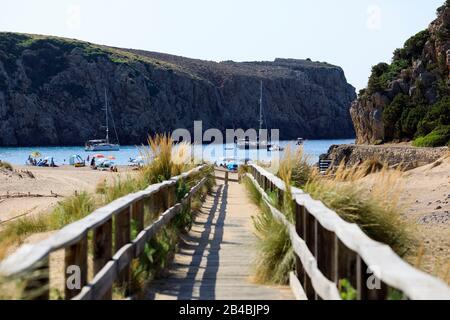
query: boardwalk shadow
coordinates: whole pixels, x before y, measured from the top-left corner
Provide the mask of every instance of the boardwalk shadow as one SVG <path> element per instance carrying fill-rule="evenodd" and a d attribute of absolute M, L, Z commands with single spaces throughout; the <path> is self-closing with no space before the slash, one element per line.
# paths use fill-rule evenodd
<path fill-rule="evenodd" d="M 178 295 L 178 299 L 193 299 L 210 300 L 215 299 L 215 291 L 217 276 L 219 265 L 219 253 L 221 244 L 223 237 L 223 230 L 226 213 L 228 185 L 220 185 L 215 195 L 213 204 L 208 213 L 208 220 L 203 224 L 204 229 L 199 238 L 195 239 L 198 241 L 194 251 L 193 256 L 188 268 L 186 279 L 181 280 L 182 284 Z M 202 278 L 197 277 L 202 261 L 205 257 L 206 253 L 206 266 L 203 271 Z M 201 282 L 198 297 L 194 296 L 194 288 L 197 281 Z M 215 217 L 217 221 L 213 224 Z"/>
<path fill-rule="evenodd" d="M 192 299 L 211 300 L 215 299 L 216 284 L 220 258 L 219 254 L 223 238 L 225 219 L 227 214 L 226 210 L 228 198 L 228 185 L 219 185 L 214 195 L 214 199 L 210 208 L 205 206 L 202 208 L 210 211 L 203 213 L 208 219 L 204 222 L 195 222 L 195 224 L 203 229 L 202 231 L 191 232 L 187 235 L 183 237 L 183 240 L 179 247 L 181 256 L 193 256 L 189 263 L 175 264 L 171 269 L 179 272 L 184 275 L 184 278 L 179 277 L 173 278 L 161 279 L 160 285 L 155 284 L 154 290 L 148 294 L 148 298 L 152 299 L 157 292 L 172 296 L 180 300 L 188 300 Z"/>

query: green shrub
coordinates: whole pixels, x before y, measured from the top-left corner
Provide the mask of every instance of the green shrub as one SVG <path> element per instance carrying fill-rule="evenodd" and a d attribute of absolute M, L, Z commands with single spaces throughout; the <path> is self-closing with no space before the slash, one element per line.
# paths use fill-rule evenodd
<path fill-rule="evenodd" d="M 367 92 L 370 94 L 386 89 L 386 84 L 382 78 L 382 75 L 388 71 L 389 69 L 389 64 L 385 63 L 380 63 L 372 67 L 371 75 L 369 78 Z"/>
<path fill-rule="evenodd" d="M 430 133 L 425 136 L 419 137 L 413 141 L 413 145 L 417 147 L 436 147 L 440 146 L 449 145 L 450 147 L 450 125 L 448 126 L 442 126 L 437 128 Z"/>
<path fill-rule="evenodd" d="M 400 49 L 396 49 L 394 52 L 394 60 L 402 60 L 400 59 L 406 60 L 410 62 L 414 59 L 417 59 L 421 55 L 423 50 L 426 43 L 430 37 L 430 34 L 428 30 L 423 30 L 410 38 L 405 42 L 404 47 Z"/>
<path fill-rule="evenodd" d="M 417 134 L 419 136 L 424 136 L 430 133 L 439 127 L 444 126 L 450 125 L 450 97 L 448 96 L 443 98 L 435 104 L 431 106 L 423 119 L 419 122 Z"/>
<path fill-rule="evenodd" d="M 403 110 L 410 107 L 410 102 L 409 97 L 405 95 L 399 94 L 394 99 L 383 111 L 383 115 L 382 116 L 385 129 L 385 138 L 388 140 L 397 139 L 401 138 L 401 119 Z"/>
<path fill-rule="evenodd" d="M 402 131 L 401 135 L 408 138 L 410 137 L 414 137 L 417 131 L 418 125 L 425 115 L 427 111 L 426 107 L 422 105 L 418 106 L 404 109 L 401 116 L 400 120 L 401 130 Z"/>

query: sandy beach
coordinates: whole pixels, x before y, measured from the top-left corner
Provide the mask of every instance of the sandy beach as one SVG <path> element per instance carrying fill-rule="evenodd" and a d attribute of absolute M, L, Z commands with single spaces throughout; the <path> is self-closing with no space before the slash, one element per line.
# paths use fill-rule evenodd
<path fill-rule="evenodd" d="M 55 206 L 56 203 L 66 197 L 81 191 L 94 192 L 98 183 L 104 180 L 112 181 L 117 177 L 132 174 L 133 171 L 126 167 L 120 167 L 118 173 L 106 171 L 93 170 L 89 167 L 77 168 L 67 165 L 55 168 L 20 166 L 14 165 L 14 172 L 3 170 L 0 171 L 0 226 L 21 216 L 27 215 L 31 215 L 48 211 Z M 18 193 L 28 195 L 29 192 L 31 196 L 21 197 L 15 197 Z M 30 177 L 25 171 L 31 172 L 34 178 Z M 7 193 L 12 197 L 6 198 Z"/>
<path fill-rule="evenodd" d="M 408 254 L 405 258 L 412 264 L 427 272 L 437 276 L 450 283 L 450 165 L 450 155 L 433 163 L 426 165 L 401 173 L 395 182 L 396 186 L 394 192 L 398 191 L 400 195 L 398 205 L 402 213 L 402 217 L 411 225 L 416 242 L 415 244 L 414 253 Z M 380 173 L 376 173 L 368 176 L 363 179 L 363 183 L 371 183 L 376 180 Z M 417 258 L 417 253 L 422 249 L 422 253 Z"/>
<path fill-rule="evenodd" d="M 401 204 L 404 208 L 404 217 L 416 226 L 416 233 L 418 240 L 418 245 L 423 247 L 423 256 L 420 262 L 420 268 L 439 277 L 444 278 L 450 284 L 450 170 L 450 157 L 425 166 L 406 172 L 402 178 L 404 187 L 404 191 L 400 200 Z"/>

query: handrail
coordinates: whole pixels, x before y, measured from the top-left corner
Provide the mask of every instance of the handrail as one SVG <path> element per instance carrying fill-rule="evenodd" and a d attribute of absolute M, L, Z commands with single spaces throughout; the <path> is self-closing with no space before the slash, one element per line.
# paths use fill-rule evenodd
<path fill-rule="evenodd" d="M 131 219 L 136 219 L 138 226 L 139 237 L 149 240 L 156 230 L 167 223 L 173 215 L 179 212 L 181 207 L 185 207 L 190 199 L 205 182 L 206 178 L 201 179 L 199 183 L 191 189 L 182 200 L 180 204 L 175 204 L 175 186 L 180 180 L 194 177 L 205 169 L 208 165 L 200 165 L 193 169 L 163 182 L 151 185 L 145 189 L 122 197 L 96 210 L 87 216 L 64 227 L 46 239 L 34 244 L 25 244 L 4 260 L 0 262 L 0 275 L 7 277 L 19 277 L 27 275 L 38 269 L 44 269 L 47 275 L 42 277 L 41 283 L 33 283 L 39 287 L 48 286 L 48 258 L 50 253 L 60 249 L 66 249 L 66 265 L 76 265 L 80 264 L 86 269 L 88 232 L 94 230 L 94 246 L 97 246 L 94 254 L 95 274 L 102 272 L 107 266 L 112 267 L 116 258 L 120 260 L 123 255 L 127 255 L 141 253 L 145 244 L 138 242 L 134 243 L 130 237 Z M 152 206 L 152 211 L 165 212 L 151 226 L 144 229 L 144 204 Z M 71 298 L 80 292 L 68 292 L 66 287 L 66 298 Z M 82 284 L 85 285 L 87 280 L 87 270 L 84 271 Z M 115 237 L 113 237 L 112 221 L 113 217 L 115 225 Z M 49 297 L 47 289 L 40 298 Z M 128 265 L 122 261 L 118 270 Z M 115 252 L 112 252 L 113 239 L 115 244 Z M 156 201 L 152 201 L 153 197 L 157 197 Z M 146 232 L 145 237 L 140 233 Z"/>
<path fill-rule="evenodd" d="M 324 276 L 317 267 L 317 262 L 310 250 L 308 248 L 304 240 L 300 238 L 296 231 L 294 226 L 288 221 L 283 213 L 282 213 L 271 204 L 268 196 L 264 190 L 259 185 L 253 176 L 249 174 L 244 175 L 251 180 L 262 196 L 265 204 L 268 206 L 273 216 L 287 227 L 293 248 L 294 251 L 301 261 L 310 278 L 315 290 L 323 299 L 332 300 L 341 300 L 339 293 L 335 284 Z"/>
<path fill-rule="evenodd" d="M 292 187 L 292 194 L 298 210 L 303 211 L 313 218 L 316 230 L 313 234 L 311 245 L 315 245 L 315 256 L 320 255 L 318 251 L 327 248 L 317 248 L 320 231 L 332 233 L 340 243 L 357 255 L 352 261 L 357 265 L 357 269 L 360 274 L 356 275 L 355 285 L 362 286 L 362 280 L 366 280 L 362 272 L 367 273 L 362 269 L 360 259 L 368 267 L 375 277 L 384 283 L 403 292 L 409 299 L 450 299 L 450 287 L 440 280 L 411 266 L 397 255 L 389 246 L 373 240 L 366 235 L 356 224 L 345 221 L 339 215 L 319 201 L 313 199 L 301 189 Z M 252 163 L 253 174 L 257 177 L 256 182 L 268 185 L 272 188 L 276 188 L 282 192 L 286 190 L 284 182 L 273 174 Z M 332 268 L 338 269 L 339 260 L 330 257 Z M 293 226 L 294 230 L 290 227 L 290 232 L 298 233 Z M 336 273 L 333 280 L 338 281 Z M 337 253 L 331 251 L 327 254 Z M 337 250 L 333 244 L 333 250 Z M 359 291 L 364 290 L 360 286 Z M 301 226 L 306 228 L 309 226 Z"/>
<path fill-rule="evenodd" d="M 73 298 L 73 300 L 92 300 L 99 299 L 104 296 L 111 286 L 112 283 L 118 278 L 121 271 L 130 263 L 132 259 L 140 256 L 144 250 L 146 243 L 151 240 L 156 233 L 170 222 L 181 210 L 185 206 L 188 199 L 196 194 L 200 188 L 206 182 L 206 178 L 203 178 L 185 195 L 181 203 L 175 205 L 167 210 L 155 221 L 149 226 L 142 230 L 132 242 L 123 247 L 112 257 L 112 261 L 108 263 L 99 271 L 91 282 L 84 287 L 78 295 Z"/>
<path fill-rule="evenodd" d="M 37 262 L 52 252 L 68 246 L 79 241 L 89 230 L 93 229 L 102 224 L 134 203 L 157 193 L 167 187 L 175 185 L 178 181 L 198 173 L 206 167 L 206 165 L 202 165 L 180 175 L 163 182 L 151 185 L 144 190 L 129 194 L 117 199 L 106 205 L 96 210 L 87 216 L 64 227 L 48 238 L 35 244 L 26 244 L 22 246 L 0 263 L 0 274 L 7 276 L 11 276 L 25 271 L 30 268 Z"/>

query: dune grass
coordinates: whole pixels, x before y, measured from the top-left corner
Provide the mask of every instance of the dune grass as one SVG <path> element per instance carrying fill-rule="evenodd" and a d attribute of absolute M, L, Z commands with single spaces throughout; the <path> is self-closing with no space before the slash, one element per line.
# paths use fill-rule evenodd
<path fill-rule="evenodd" d="M 403 187 L 398 183 L 402 168 L 390 169 L 376 159 L 369 159 L 356 166 L 348 168 L 342 163 L 337 169 L 324 175 L 320 174 L 317 169 L 309 165 L 301 150 L 293 155 L 287 150 L 285 157 L 281 161 L 279 170 L 277 175 L 286 182 L 290 180 L 291 184 L 301 188 L 315 199 L 320 200 L 344 219 L 349 222 L 358 224 L 363 231 L 371 238 L 389 245 L 397 254 L 404 256 L 409 249 L 413 240 L 411 226 L 400 217 L 402 209 L 399 205 L 399 198 Z"/>
<path fill-rule="evenodd" d="M 314 171 L 308 182 L 303 186 L 303 190 L 308 193 L 314 198 L 320 200 L 344 219 L 349 222 L 358 224 L 363 231 L 372 239 L 387 244 L 400 256 L 404 256 L 410 248 L 414 240 L 412 227 L 401 217 L 402 208 L 398 205 L 402 189 L 399 178 L 402 173 L 400 169 L 392 170 L 385 165 L 381 168 L 371 159 L 357 167 L 347 168 L 342 164 L 332 175 L 323 176 Z M 368 174 L 378 172 L 376 175 L 370 176 L 371 180 L 367 179 Z"/>
<path fill-rule="evenodd" d="M 0 232 L 0 260 L 6 256 L 11 247 L 19 245 L 28 237 L 33 234 L 57 230 L 68 224 L 80 219 L 91 213 L 98 205 L 92 196 L 85 192 L 77 194 L 60 201 L 50 213 L 42 213 L 37 215 L 24 217 L 8 223 Z"/>
<path fill-rule="evenodd" d="M 13 171 L 13 167 L 10 163 L 3 161 L 0 160 L 0 169 L 4 169 L 6 170 Z"/>
<path fill-rule="evenodd" d="M 320 174 L 317 169 L 309 165 L 301 150 L 293 155 L 287 148 L 284 159 L 279 163 L 278 175 L 285 183 L 288 191 L 284 193 L 283 204 L 276 203 L 277 195 L 269 194 L 272 204 L 283 212 L 289 221 L 294 222 L 294 214 L 293 201 L 290 189 L 292 185 L 300 187 L 314 198 L 321 201 L 348 222 L 356 223 L 370 238 L 388 245 L 398 254 L 403 257 L 411 247 L 414 240 L 411 227 L 400 217 L 401 209 L 397 203 L 402 189 L 398 181 L 401 174 L 401 167 L 393 170 L 373 159 L 364 162 L 358 166 L 347 168 L 342 164 L 336 170 L 325 175 Z M 243 178 L 250 200 L 260 207 L 258 215 L 253 218 L 253 222 L 258 240 L 259 253 L 255 263 L 255 277 L 258 282 L 282 284 L 287 282 L 289 271 L 293 270 L 294 258 L 288 232 L 285 226 L 276 220 L 264 202 L 258 190 L 248 178 Z"/>
<path fill-rule="evenodd" d="M 285 225 L 274 218 L 269 208 L 264 202 L 260 193 L 256 187 L 250 179 L 245 177 L 243 181 L 250 199 L 253 203 L 259 207 L 257 215 L 252 217 L 253 223 L 258 241 L 257 242 L 258 254 L 254 262 L 255 271 L 254 280 L 259 283 L 280 284 L 287 284 L 289 273 L 293 268 L 294 264 L 294 255 L 288 231 Z M 277 201 L 277 197 L 271 197 L 271 202 L 275 207 L 279 207 Z"/>

